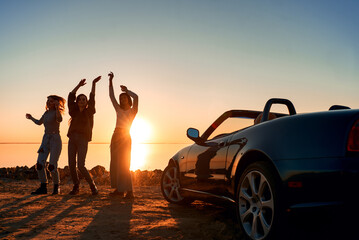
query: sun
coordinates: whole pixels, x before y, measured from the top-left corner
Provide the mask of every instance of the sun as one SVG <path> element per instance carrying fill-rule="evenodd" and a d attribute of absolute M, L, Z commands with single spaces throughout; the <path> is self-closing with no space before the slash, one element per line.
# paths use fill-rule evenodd
<path fill-rule="evenodd" d="M 151 133 L 151 127 L 149 123 L 145 120 L 141 118 L 138 118 L 136 117 L 133 122 L 131 127 L 130 132 L 131 138 L 133 143 L 146 143 L 150 139 Z"/>
<path fill-rule="evenodd" d="M 131 161 L 130 170 L 135 171 L 135 170 L 143 168 L 146 164 L 149 150 L 149 148 L 148 144 L 134 144 L 132 145 L 131 154 Z"/>
<path fill-rule="evenodd" d="M 141 118 L 135 118 L 131 127 L 130 131 L 132 142 L 131 160 L 131 164 L 130 169 L 134 171 L 135 170 L 139 169 L 145 165 L 146 163 L 148 152 L 148 145 L 142 143 L 147 143 L 151 136 L 151 126 L 148 122 Z"/>

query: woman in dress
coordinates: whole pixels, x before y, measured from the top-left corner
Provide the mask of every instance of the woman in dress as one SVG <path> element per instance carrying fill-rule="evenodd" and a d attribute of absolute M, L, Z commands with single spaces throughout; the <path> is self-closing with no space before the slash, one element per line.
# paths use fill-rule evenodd
<path fill-rule="evenodd" d="M 114 75 L 111 71 L 108 75 L 109 77 L 109 96 L 117 114 L 116 126 L 111 141 L 111 158 L 110 169 L 111 187 L 116 189 L 110 195 L 117 195 L 122 197 L 126 192 L 125 198 L 130 199 L 134 198 L 132 187 L 132 182 L 130 170 L 131 154 L 131 142 L 130 129 L 133 121 L 138 111 L 138 96 L 133 92 L 127 89 L 127 87 L 122 85 L 120 86 L 123 93 L 120 94 L 118 103 L 115 97 L 113 87 L 113 79 Z"/>

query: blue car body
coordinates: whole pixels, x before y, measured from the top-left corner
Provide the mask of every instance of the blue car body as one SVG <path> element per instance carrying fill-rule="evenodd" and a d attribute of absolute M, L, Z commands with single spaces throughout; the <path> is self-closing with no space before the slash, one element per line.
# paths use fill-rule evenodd
<path fill-rule="evenodd" d="M 232 110 L 225 113 L 211 125 L 201 137 L 191 137 L 196 143 L 181 150 L 170 159 L 169 163 L 177 166 L 179 171 L 181 191 L 185 197 L 200 198 L 214 197 L 228 200 L 235 203 L 238 195 L 238 183 L 242 173 L 249 165 L 257 161 L 266 162 L 272 166 L 271 170 L 279 183 L 281 203 L 285 209 L 339 205 L 351 200 L 357 192 L 356 187 L 359 182 L 359 149 L 352 151 L 348 150 L 349 135 L 358 124 L 359 114 L 359 109 L 349 109 L 345 107 L 334 110 L 313 113 L 297 114 L 290 101 L 283 99 L 271 99 L 267 103 L 263 113 L 263 118 L 261 123 L 207 140 L 208 135 L 224 120 L 231 117 L 255 118 L 263 112 L 243 110 Z M 288 105 L 289 114 L 274 113 L 277 117 L 272 120 L 267 120 L 271 105 L 278 103 Z M 354 141 L 357 145 L 359 135 L 355 133 Z"/>

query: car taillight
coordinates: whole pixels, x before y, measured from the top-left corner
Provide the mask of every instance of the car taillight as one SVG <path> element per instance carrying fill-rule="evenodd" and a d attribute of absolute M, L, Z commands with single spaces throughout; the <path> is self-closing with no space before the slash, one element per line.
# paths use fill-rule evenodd
<path fill-rule="evenodd" d="M 348 140 L 347 149 L 349 151 L 354 151 L 359 152 L 359 120 L 357 120 L 351 129 Z"/>

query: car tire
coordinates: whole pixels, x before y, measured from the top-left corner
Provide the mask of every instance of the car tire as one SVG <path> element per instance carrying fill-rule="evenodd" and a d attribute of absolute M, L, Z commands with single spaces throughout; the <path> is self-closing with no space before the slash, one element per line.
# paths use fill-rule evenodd
<path fill-rule="evenodd" d="M 248 166 L 241 175 L 237 188 L 236 197 L 236 205 L 239 224 L 242 231 L 248 239 L 257 240 L 262 240 L 273 239 L 276 230 L 276 226 L 280 220 L 281 211 L 279 201 L 279 181 L 276 174 L 270 164 L 263 162 L 255 162 Z"/>
<path fill-rule="evenodd" d="M 181 204 L 187 203 L 190 201 L 182 195 L 181 190 L 179 175 L 179 171 L 177 167 L 173 164 L 169 164 L 164 170 L 161 179 L 161 190 L 164 197 L 168 202 L 172 203 Z"/>

